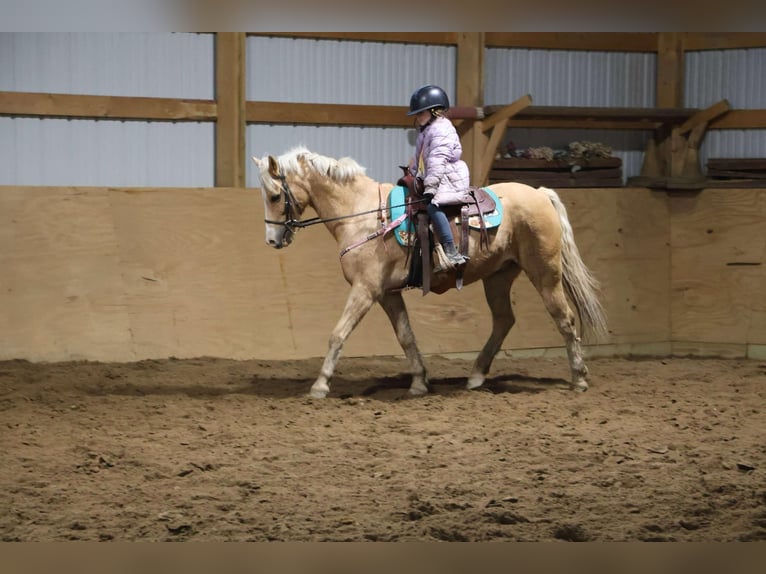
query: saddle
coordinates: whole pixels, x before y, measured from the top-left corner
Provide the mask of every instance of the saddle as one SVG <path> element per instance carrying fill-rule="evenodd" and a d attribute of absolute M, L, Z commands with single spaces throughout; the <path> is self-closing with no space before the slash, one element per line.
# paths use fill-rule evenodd
<path fill-rule="evenodd" d="M 406 166 L 399 166 L 405 172 L 396 184 L 409 189 L 408 209 L 409 218 L 416 223 L 416 242 L 411 248 L 413 254 L 408 281 L 408 285 L 420 285 L 425 296 L 430 290 L 431 260 L 431 252 L 434 243 L 430 228 L 430 218 L 427 211 L 427 204 L 424 200 L 424 187 L 422 178 L 413 176 Z M 459 252 L 467 257 L 470 230 L 469 219 L 477 215 L 480 223 L 480 248 L 489 248 L 489 239 L 483 215 L 495 211 L 497 202 L 482 188 L 469 186 L 455 204 L 438 204 L 449 220 L 454 238 L 458 237 L 457 227 L 455 221 L 458 216 L 461 222 L 459 237 Z M 457 290 L 463 287 L 463 268 L 455 269 Z"/>

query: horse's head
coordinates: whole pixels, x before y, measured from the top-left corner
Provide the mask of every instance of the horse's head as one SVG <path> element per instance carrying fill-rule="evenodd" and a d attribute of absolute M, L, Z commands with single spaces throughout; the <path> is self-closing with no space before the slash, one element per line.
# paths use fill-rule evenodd
<path fill-rule="evenodd" d="M 301 145 L 276 158 L 271 155 L 253 159 L 259 169 L 265 213 L 266 233 L 266 242 L 277 249 L 291 244 L 296 229 L 317 223 L 325 222 L 339 215 L 348 215 L 354 194 L 336 192 L 345 189 L 366 171 L 351 158 L 334 159 L 311 152 Z M 319 216 L 306 221 L 299 221 L 303 211 L 309 206 L 316 210 Z M 316 202 L 318 197 L 322 198 L 322 215 Z"/>
<path fill-rule="evenodd" d="M 266 241 L 268 245 L 278 249 L 288 246 L 292 241 L 298 221 L 304 207 L 298 203 L 288 181 L 288 173 L 272 155 L 262 158 L 252 157 L 259 169 L 264 206 L 266 229 Z"/>

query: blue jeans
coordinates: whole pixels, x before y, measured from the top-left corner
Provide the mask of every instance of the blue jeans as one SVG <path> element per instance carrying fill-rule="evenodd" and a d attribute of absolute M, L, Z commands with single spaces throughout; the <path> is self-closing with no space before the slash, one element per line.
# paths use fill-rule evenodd
<path fill-rule="evenodd" d="M 431 219 L 432 223 L 441 243 L 446 246 L 451 244 L 454 245 L 454 241 L 449 222 L 447 217 L 441 209 L 436 205 L 429 203 L 427 207 L 427 211 Z"/>

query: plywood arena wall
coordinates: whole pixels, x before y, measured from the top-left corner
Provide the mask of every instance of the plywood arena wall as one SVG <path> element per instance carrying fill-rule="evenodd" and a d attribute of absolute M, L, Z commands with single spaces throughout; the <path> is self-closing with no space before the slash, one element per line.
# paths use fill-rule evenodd
<path fill-rule="evenodd" d="M 0 188 L 0 359 L 131 361 L 151 358 L 212 356 L 242 359 L 285 359 L 323 356 L 330 332 L 341 313 L 348 288 L 339 269 L 337 245 L 321 226 L 303 229 L 289 248 L 277 252 L 265 245 L 261 198 L 257 189 Z M 762 353 L 766 340 L 766 274 L 763 263 L 766 246 L 766 190 L 705 190 L 682 198 L 640 188 L 561 190 L 583 259 L 602 283 L 611 339 L 590 352 L 663 354 L 693 352 L 747 356 Z M 404 293 L 422 352 L 428 353 L 471 353 L 479 350 L 489 334 L 490 319 L 480 284 L 439 296 L 414 290 Z M 503 348 L 514 352 L 561 348 L 561 340 L 531 284 L 522 276 L 512 289 L 517 321 Z M 355 331 L 344 348 L 345 356 L 398 355 L 402 353 L 383 311 L 375 307 Z"/>

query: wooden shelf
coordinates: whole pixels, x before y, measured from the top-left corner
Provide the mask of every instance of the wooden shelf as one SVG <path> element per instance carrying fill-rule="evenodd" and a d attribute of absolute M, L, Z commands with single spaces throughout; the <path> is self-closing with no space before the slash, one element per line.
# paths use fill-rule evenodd
<path fill-rule="evenodd" d="M 489 184 L 506 181 L 515 181 L 535 186 L 564 187 L 623 187 L 621 158 L 595 158 L 591 159 L 571 157 L 551 160 L 518 158 L 504 158 L 495 160 L 488 175 Z"/>
<path fill-rule="evenodd" d="M 509 127 L 565 128 L 647 130 L 657 129 L 664 124 L 682 124 L 696 114 L 699 110 L 687 108 L 629 108 L 615 107 L 611 108 L 591 107 L 535 106 L 529 106 L 514 115 L 508 122 Z M 484 106 L 485 114 L 490 117 L 504 106 Z"/>

